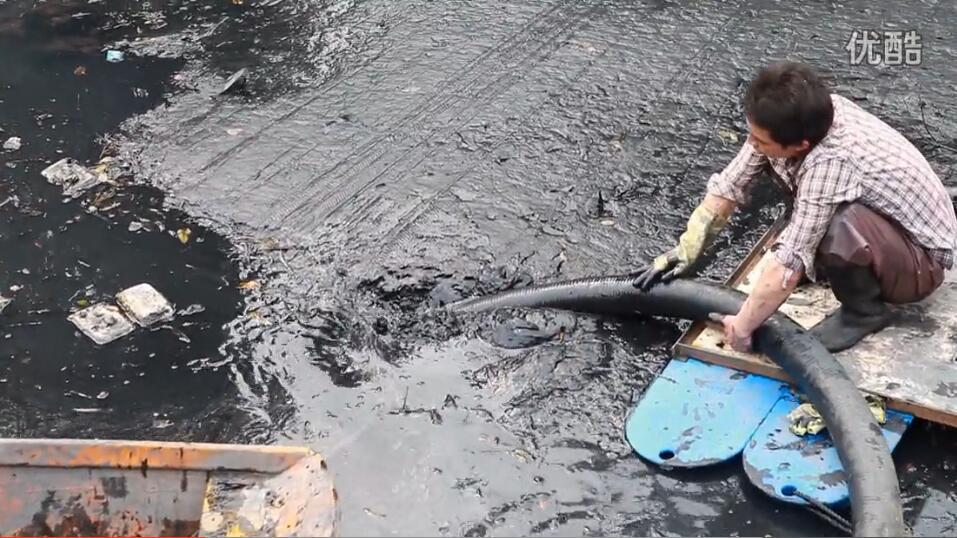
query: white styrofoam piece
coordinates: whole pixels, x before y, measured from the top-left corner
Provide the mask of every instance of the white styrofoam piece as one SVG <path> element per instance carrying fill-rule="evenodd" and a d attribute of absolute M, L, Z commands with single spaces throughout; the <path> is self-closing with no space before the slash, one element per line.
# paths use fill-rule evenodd
<path fill-rule="evenodd" d="M 78 329 L 99 345 L 104 345 L 132 332 L 135 327 L 116 305 L 99 303 L 71 314 L 68 318 Z"/>
<path fill-rule="evenodd" d="M 119 292 L 116 296 L 117 304 L 137 323 L 144 328 L 156 323 L 172 319 L 174 314 L 174 308 L 164 296 L 148 283 L 142 283 Z"/>

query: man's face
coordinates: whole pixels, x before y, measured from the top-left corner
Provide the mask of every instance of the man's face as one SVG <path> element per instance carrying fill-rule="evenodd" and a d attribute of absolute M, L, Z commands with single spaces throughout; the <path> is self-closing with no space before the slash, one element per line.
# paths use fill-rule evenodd
<path fill-rule="evenodd" d="M 748 142 L 752 144 L 757 151 L 771 158 L 791 158 L 802 154 L 809 146 L 808 140 L 804 140 L 800 144 L 794 145 L 784 146 L 774 141 L 769 131 L 755 124 L 748 120 L 747 123 L 749 130 Z"/>

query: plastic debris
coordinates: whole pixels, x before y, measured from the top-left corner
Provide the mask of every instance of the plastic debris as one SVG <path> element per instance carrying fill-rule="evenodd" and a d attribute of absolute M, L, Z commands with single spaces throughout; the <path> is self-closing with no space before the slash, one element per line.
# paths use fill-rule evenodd
<path fill-rule="evenodd" d="M 226 94 L 238 91 L 244 88 L 247 80 L 248 71 L 247 68 L 242 68 L 231 76 L 224 85 L 219 94 Z"/>
<path fill-rule="evenodd" d="M 84 167 L 77 163 L 74 159 L 67 157 L 51 165 L 40 173 L 52 184 L 62 186 L 64 194 L 75 198 L 79 196 L 85 191 L 101 182 L 99 177 Z"/>
<path fill-rule="evenodd" d="M 803 403 L 797 407 L 788 414 L 789 426 L 789 430 L 794 434 L 798 436 L 803 436 L 809 434 L 813 435 L 819 433 L 826 428 L 823 418 L 811 403 Z M 865 400 L 868 406 L 878 423 L 882 425 L 886 423 L 886 403 L 880 398 L 869 394 L 865 396 Z"/>
<path fill-rule="evenodd" d="M 123 52 L 115 50 L 108 50 L 106 53 L 106 61 L 113 63 L 121 62 L 124 60 L 124 56 Z"/>
<path fill-rule="evenodd" d="M 87 70 L 84 66 L 80 65 L 82 66 L 77 66 L 74 71 L 74 75 L 77 76 L 84 76 L 87 74 Z"/>
<path fill-rule="evenodd" d="M 74 313 L 68 316 L 68 320 L 76 326 L 81 332 L 100 345 L 104 345 L 124 336 L 133 331 L 135 327 L 116 305 L 100 303 Z"/>
<path fill-rule="evenodd" d="M 738 142 L 738 135 L 733 131 L 728 129 L 722 128 L 717 129 L 717 135 L 720 140 L 729 144 L 734 144 Z"/>
<path fill-rule="evenodd" d="M 89 169 L 96 174 L 99 180 L 105 183 L 118 184 L 118 181 L 130 173 L 128 167 L 119 162 L 112 157 L 106 156 Z"/>
<path fill-rule="evenodd" d="M 2 313 L 8 305 L 12 303 L 13 299 L 11 298 L 4 297 L 0 294 L 0 313 Z"/>
<path fill-rule="evenodd" d="M 187 316 L 197 314 L 205 311 L 205 307 L 200 304 L 192 304 L 187 307 L 178 313 L 182 316 Z"/>
<path fill-rule="evenodd" d="M 144 225 L 140 222 L 136 221 L 131 221 L 128 227 L 128 231 L 131 232 L 136 232 L 143 229 Z"/>
<path fill-rule="evenodd" d="M 143 327 L 147 327 L 161 321 L 167 321 L 173 319 L 174 309 L 161 293 L 148 283 L 142 283 L 122 291 L 116 295 L 117 303 L 136 323 Z"/>
<path fill-rule="evenodd" d="M 5 141 L 3 145 L 3 149 L 10 151 L 15 151 L 21 149 L 21 139 L 18 137 L 10 137 Z"/>
<path fill-rule="evenodd" d="M 176 232 L 176 236 L 177 236 L 181 243 L 186 244 L 189 240 L 192 231 L 188 228 L 181 228 Z"/>

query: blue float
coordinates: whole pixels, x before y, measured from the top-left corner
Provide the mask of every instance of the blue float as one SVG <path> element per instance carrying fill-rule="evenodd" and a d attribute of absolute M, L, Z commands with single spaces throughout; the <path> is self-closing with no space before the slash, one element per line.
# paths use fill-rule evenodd
<path fill-rule="evenodd" d="M 809 504 L 796 493 L 836 508 L 845 504 L 849 501 L 847 478 L 836 449 L 826 429 L 816 434 L 797 436 L 789 430 L 788 414 L 800 405 L 798 398 L 789 392 L 777 402 L 753 436 L 743 454 L 744 467 L 750 482 L 768 495 L 785 502 L 796 504 Z M 913 415 L 887 410 L 882 432 L 892 453 L 913 420 Z"/>
<path fill-rule="evenodd" d="M 677 359 L 671 361 L 649 386 L 628 417 L 625 427 L 625 434 L 629 443 L 640 456 L 656 464 L 671 467 L 699 467 L 727 461 L 741 453 L 756 430 L 777 402 L 787 392 L 787 385 L 773 379 L 738 371 L 692 359 L 681 360 Z"/>
<path fill-rule="evenodd" d="M 808 504 L 800 495 L 833 507 L 843 506 L 850 499 L 845 472 L 826 429 L 817 434 L 798 436 L 790 431 L 787 415 L 801 403 L 792 388 L 778 380 L 689 358 L 672 360 L 648 387 L 627 418 L 625 430 L 626 439 L 639 456 L 659 466 L 673 468 L 703 467 L 727 461 L 741 454 L 746 473 L 752 484 L 771 497 L 793 504 Z M 910 414 L 887 410 L 883 434 L 892 453 L 914 418 Z"/>

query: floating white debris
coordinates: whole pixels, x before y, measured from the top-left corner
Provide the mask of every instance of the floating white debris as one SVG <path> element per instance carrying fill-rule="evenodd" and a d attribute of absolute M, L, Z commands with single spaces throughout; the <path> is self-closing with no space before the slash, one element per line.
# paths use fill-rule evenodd
<path fill-rule="evenodd" d="M 99 303 L 69 315 L 68 320 L 74 324 L 78 329 L 99 345 L 104 345 L 132 332 L 135 327 L 125 315 L 114 305 Z"/>
<path fill-rule="evenodd" d="M 147 327 L 161 321 L 167 321 L 173 318 L 174 310 L 171 304 L 153 287 L 147 283 L 142 283 L 122 291 L 116 295 L 117 304 L 134 320 L 142 327 Z"/>
<path fill-rule="evenodd" d="M 229 78 L 220 92 L 220 94 L 224 94 L 243 89 L 246 83 L 248 72 L 248 68 L 243 68 L 236 72 Z"/>
<path fill-rule="evenodd" d="M 0 294 L 0 313 L 2 313 L 5 308 L 10 304 L 11 304 L 13 299 L 11 298 L 4 297 Z"/>
<path fill-rule="evenodd" d="M 11 137 L 5 141 L 3 145 L 3 149 L 11 151 L 15 151 L 21 149 L 21 139 L 18 137 Z"/>
<path fill-rule="evenodd" d="M 52 184 L 62 186 L 64 190 L 64 194 L 75 198 L 82 194 L 84 191 L 100 183 L 100 179 L 93 173 L 79 164 L 73 159 L 68 157 L 56 162 L 45 169 L 40 173 Z"/>
<path fill-rule="evenodd" d="M 200 304 L 193 304 L 179 312 L 179 315 L 184 316 L 188 316 L 204 312 L 206 308 Z M 2 308 L 0 308 L 0 311 L 2 311 Z"/>
<path fill-rule="evenodd" d="M 82 414 L 88 414 L 105 412 L 108 410 L 101 408 L 73 408 L 74 412 Z"/>

